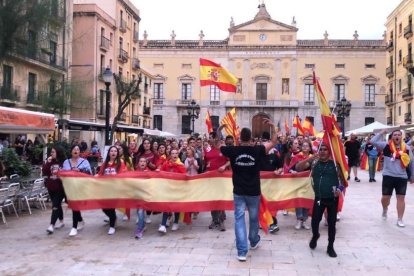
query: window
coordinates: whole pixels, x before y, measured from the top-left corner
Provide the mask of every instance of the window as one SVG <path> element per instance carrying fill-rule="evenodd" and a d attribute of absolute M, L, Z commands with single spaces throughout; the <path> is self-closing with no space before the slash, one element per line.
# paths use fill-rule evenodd
<path fill-rule="evenodd" d="M 182 100 L 190 100 L 192 96 L 192 87 L 191 83 L 182 83 Z M 185 134 L 184 132 L 183 134 Z"/>
<path fill-rule="evenodd" d="M 399 79 L 398 82 L 398 87 L 399 85 L 398 89 L 400 89 L 397 91 L 401 92 L 402 88 L 402 79 Z"/>
<path fill-rule="evenodd" d="M 163 124 L 162 126 L 163 120 L 161 119 L 163 119 L 162 115 L 154 115 L 153 123 L 154 125 L 154 129 L 157 129 L 161 131 L 163 130 Z"/>
<path fill-rule="evenodd" d="M 375 69 L 376 65 L 375 67 L 375 64 L 365 64 L 365 69 Z"/>
<path fill-rule="evenodd" d="M 112 71 L 112 59 L 110 59 L 109 62 L 109 67 Z"/>
<path fill-rule="evenodd" d="M 305 68 L 308 69 L 314 69 L 315 68 L 315 64 L 305 64 Z"/>
<path fill-rule="evenodd" d="M 101 37 L 105 37 L 105 30 L 102 26 L 101 31 Z"/>
<path fill-rule="evenodd" d="M 122 79 L 123 72 L 123 68 L 121 67 L 119 67 L 118 70 L 119 77 Z"/>
<path fill-rule="evenodd" d="M 133 47 L 133 52 L 132 50 L 133 54 L 133 58 L 136 58 L 136 49 L 137 48 Z"/>
<path fill-rule="evenodd" d="M 154 98 L 157 99 L 162 99 L 164 98 L 163 93 L 163 83 L 154 83 Z"/>
<path fill-rule="evenodd" d="M 49 57 L 51 65 L 52 64 L 56 64 L 57 50 L 57 43 L 55 41 L 51 41 L 49 42 L 50 50 L 50 57 Z"/>
<path fill-rule="evenodd" d="M 365 106 L 375 106 L 375 84 L 365 84 Z"/>
<path fill-rule="evenodd" d="M 131 104 L 131 117 L 135 115 L 134 110 L 135 112 L 135 104 Z"/>
<path fill-rule="evenodd" d="M 256 100 L 267 100 L 267 83 L 256 83 Z"/>
<path fill-rule="evenodd" d="M 305 84 L 304 99 L 304 104 L 307 105 L 314 105 L 315 98 L 314 89 L 314 85 L 312 84 Z"/>
<path fill-rule="evenodd" d="M 110 36 L 110 44 L 112 47 L 113 41 L 113 34 L 111 31 Z"/>
<path fill-rule="evenodd" d="M 219 116 L 210 116 L 212 124 L 213 129 L 218 129 L 220 125 L 219 120 Z"/>
<path fill-rule="evenodd" d="M 400 36 L 402 33 L 402 23 L 400 23 L 398 28 L 399 34 Z"/>
<path fill-rule="evenodd" d="M 335 64 L 335 68 L 338 69 L 344 69 L 345 68 L 345 64 Z"/>
<path fill-rule="evenodd" d="M 334 89 L 334 101 L 339 101 L 343 98 L 345 97 L 345 84 L 335 84 Z"/>
<path fill-rule="evenodd" d="M 407 106 L 407 113 L 411 114 L 411 103 L 408 103 Z"/>
<path fill-rule="evenodd" d="M 375 122 L 375 118 L 373 117 L 365 117 L 365 125 L 368 125 Z"/>
<path fill-rule="evenodd" d="M 398 63 L 401 63 L 402 61 L 402 50 L 400 49 L 398 53 Z"/>
<path fill-rule="evenodd" d="M 242 94 L 242 78 L 238 78 L 237 89 L 236 93 L 238 93 Z"/>
<path fill-rule="evenodd" d="M 183 115 L 182 118 L 182 134 L 191 134 L 191 117 L 187 115 Z"/>
<path fill-rule="evenodd" d="M 401 116 L 401 106 L 399 106 L 398 109 L 398 115 Z"/>
<path fill-rule="evenodd" d="M 123 48 L 123 39 L 121 36 L 119 39 L 119 49 L 122 50 Z"/>
<path fill-rule="evenodd" d="M 13 67 L 7 65 L 3 65 L 3 87 L 9 89 L 11 88 L 12 84 L 12 79 Z"/>
<path fill-rule="evenodd" d="M 213 102 L 219 102 L 220 100 L 220 90 L 217 86 L 213 85 L 210 85 L 210 103 Z"/>
<path fill-rule="evenodd" d="M 51 97 L 53 97 L 56 91 L 56 89 L 57 83 L 55 79 L 50 79 L 49 84 L 49 93 Z"/>
<path fill-rule="evenodd" d="M 98 96 L 99 98 L 97 110 L 97 114 L 102 116 L 103 115 L 105 114 L 105 90 L 101 89 L 100 88 Z"/>
<path fill-rule="evenodd" d="M 32 73 L 29 73 L 28 84 L 28 89 L 27 102 L 32 103 L 35 99 L 35 90 L 37 78 L 37 75 Z"/>
<path fill-rule="evenodd" d="M 100 57 L 100 74 L 104 74 L 103 73 L 105 70 L 105 57 L 106 56 L 102 55 Z"/>

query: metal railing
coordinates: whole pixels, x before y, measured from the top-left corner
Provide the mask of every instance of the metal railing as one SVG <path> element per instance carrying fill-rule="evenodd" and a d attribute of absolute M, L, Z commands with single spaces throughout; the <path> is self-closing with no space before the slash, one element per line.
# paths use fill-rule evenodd
<path fill-rule="evenodd" d="M 132 115 L 131 122 L 131 123 L 136 124 L 140 123 L 139 122 L 139 116 L 137 115 Z"/>
<path fill-rule="evenodd" d="M 404 37 L 407 38 L 411 37 L 413 34 L 412 28 L 412 24 L 410 24 L 404 28 Z"/>
<path fill-rule="evenodd" d="M 134 42 L 138 42 L 139 38 L 139 34 L 138 31 L 134 31 L 133 34 L 133 40 Z"/>
<path fill-rule="evenodd" d="M 125 20 L 121 19 L 120 22 L 119 28 L 121 32 L 126 32 L 127 24 L 127 22 Z"/>
<path fill-rule="evenodd" d="M 126 61 L 127 63 L 128 57 L 128 52 L 122 49 L 119 49 L 119 52 L 118 59 L 125 63 Z"/>
<path fill-rule="evenodd" d="M 132 68 L 135 69 L 140 69 L 140 61 L 139 59 L 134 57 L 132 60 Z"/>
<path fill-rule="evenodd" d="M 154 99 L 153 101 L 153 105 L 163 105 L 164 103 L 164 99 Z"/>
<path fill-rule="evenodd" d="M 110 39 L 107 38 L 103 36 L 101 36 L 100 48 L 104 50 L 109 50 L 111 42 Z"/>
<path fill-rule="evenodd" d="M 411 112 L 407 113 L 405 113 L 404 116 L 404 122 L 407 123 L 411 123 L 412 119 Z"/>
<path fill-rule="evenodd" d="M 20 101 L 20 86 L 0 86 L 0 100 L 2 101 L 4 100 L 9 101 L 16 102 Z"/>
<path fill-rule="evenodd" d="M 48 53 L 43 50 L 35 45 L 26 45 L 19 43 L 12 51 L 12 53 L 16 54 L 23 57 L 32 59 L 59 69 L 63 70 L 67 70 L 67 60 L 60 56 Z"/>
<path fill-rule="evenodd" d="M 298 107 L 300 103 L 296 100 L 227 100 L 225 103 L 226 106 L 253 107 L 267 106 L 270 107 Z"/>
<path fill-rule="evenodd" d="M 145 107 L 144 105 L 143 110 L 143 114 L 146 115 L 150 115 L 151 108 L 149 107 Z"/>

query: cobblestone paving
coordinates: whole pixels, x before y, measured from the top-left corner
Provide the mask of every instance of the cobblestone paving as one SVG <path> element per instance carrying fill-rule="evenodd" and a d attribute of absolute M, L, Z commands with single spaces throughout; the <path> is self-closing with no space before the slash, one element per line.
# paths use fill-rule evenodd
<path fill-rule="evenodd" d="M 177 275 L 391 275 L 414 275 L 414 187 L 409 185 L 406 202 L 405 228 L 397 228 L 396 221 L 395 197 L 392 200 L 387 221 L 382 221 L 380 200 L 381 190 L 381 176 L 377 174 L 377 183 L 369 183 L 367 172 L 360 172 L 361 183 L 350 182 L 341 219 L 337 226 L 337 237 L 335 246 L 339 258 L 333 259 L 326 255 L 327 237 L 327 228 L 321 223 L 321 237 L 317 247 L 313 252 L 309 249 L 308 244 L 311 234 L 310 230 L 294 230 L 295 218 L 293 212 L 286 216 L 278 215 L 281 230 L 275 235 L 262 235 L 262 242 L 257 250 L 248 254 L 247 262 L 243 263 L 237 261 L 234 237 L 232 212 L 227 212 L 226 233 L 207 229 L 210 219 L 209 213 L 203 213 L 190 225 L 181 225 L 177 232 L 169 232 L 163 237 L 156 231 L 162 216 L 158 215 L 152 217 L 153 221 L 148 227 L 142 240 L 135 240 L 133 236 L 135 228 L 135 213 L 130 222 L 118 221 L 116 235 L 107 236 L 107 227 L 102 220 L 106 217 L 100 210 L 83 212 L 86 226 L 74 239 L 67 236 L 71 225 L 71 211 L 65 208 L 66 226 L 52 235 L 46 235 L 46 230 L 50 216 L 50 207 L 47 211 L 35 210 L 33 215 L 24 212 L 19 219 L 7 214 L 8 226 L 0 224 L 0 275 Z"/>

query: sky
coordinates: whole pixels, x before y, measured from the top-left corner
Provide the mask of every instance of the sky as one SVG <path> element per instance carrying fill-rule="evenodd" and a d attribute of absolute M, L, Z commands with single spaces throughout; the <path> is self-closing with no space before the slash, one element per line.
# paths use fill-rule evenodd
<path fill-rule="evenodd" d="M 397 7 L 401 0 L 282 0 L 263 0 L 272 19 L 290 25 L 294 15 L 299 29 L 297 39 L 323 39 L 323 35 L 326 29 L 330 39 L 353 39 L 353 35 L 356 29 L 359 35 L 359 39 L 381 39 L 384 32 L 387 16 Z M 219 40 L 227 38 L 231 18 L 232 16 L 236 25 L 252 20 L 258 11 L 258 5 L 261 0 L 210 0 L 206 1 L 196 0 L 131 0 L 140 11 L 140 38 L 141 40 L 145 29 L 148 34 L 148 39 L 162 39 L 169 40 L 171 32 L 175 30 L 176 40 L 198 40 L 200 31 L 203 30 L 205 40 Z"/>

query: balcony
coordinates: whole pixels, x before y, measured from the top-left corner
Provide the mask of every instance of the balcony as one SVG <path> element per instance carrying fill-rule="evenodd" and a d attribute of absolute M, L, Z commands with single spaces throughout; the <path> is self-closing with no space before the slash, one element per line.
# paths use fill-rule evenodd
<path fill-rule="evenodd" d="M 304 104 L 306 106 L 314 106 L 315 104 L 315 102 L 313 101 L 305 101 Z"/>
<path fill-rule="evenodd" d="M 386 75 L 388 78 L 392 78 L 394 77 L 394 73 L 393 66 L 389 66 L 391 67 L 387 67 L 386 70 Z"/>
<path fill-rule="evenodd" d="M 145 107 L 144 105 L 143 110 L 143 114 L 146 115 L 150 115 L 151 108 L 149 107 Z"/>
<path fill-rule="evenodd" d="M 120 21 L 119 30 L 124 33 L 126 32 L 127 26 L 127 22 L 125 20 L 121 19 Z"/>
<path fill-rule="evenodd" d="M 388 117 L 386 118 L 387 124 L 388 125 L 393 125 L 392 121 L 392 117 Z"/>
<path fill-rule="evenodd" d="M 164 99 L 153 99 L 153 103 L 154 107 L 156 105 L 164 105 Z"/>
<path fill-rule="evenodd" d="M 140 61 L 139 59 L 134 57 L 132 60 L 132 69 L 137 70 L 141 69 L 140 68 Z"/>
<path fill-rule="evenodd" d="M 214 101 L 210 100 L 210 106 L 219 106 L 220 105 L 220 101 L 218 100 Z"/>
<path fill-rule="evenodd" d="M 19 98 L 20 92 L 20 86 L 0 86 L 0 102 L 4 103 L 8 103 L 10 105 L 14 105 L 18 102 L 20 101 L 20 96 Z"/>
<path fill-rule="evenodd" d="M 176 105 L 179 106 L 187 106 L 191 101 L 191 99 L 179 99 L 181 100 L 177 100 Z"/>
<path fill-rule="evenodd" d="M 250 108 L 261 107 L 267 107 L 271 108 L 280 107 L 299 107 L 299 102 L 296 100 L 228 100 L 224 103 L 226 107 L 246 107 Z"/>
<path fill-rule="evenodd" d="M 134 31 L 133 34 L 133 40 L 134 42 L 138 42 L 139 40 L 139 35 L 138 31 Z"/>
<path fill-rule="evenodd" d="M 403 59 L 403 65 L 406 69 L 410 70 L 408 69 L 413 68 L 413 64 L 412 55 L 410 54 L 406 56 Z"/>
<path fill-rule="evenodd" d="M 385 105 L 389 106 L 393 104 L 393 102 L 392 95 L 385 95 Z"/>
<path fill-rule="evenodd" d="M 410 24 L 404 28 L 404 37 L 407 39 L 413 36 L 412 25 L 413 24 Z"/>
<path fill-rule="evenodd" d="M 51 52 L 49 48 L 37 47 L 41 45 L 27 45 L 24 43 L 16 43 L 16 46 L 12 49 L 11 53 L 22 58 L 26 58 L 40 62 L 46 65 L 48 65 L 64 71 L 67 70 L 67 65 L 68 63 L 66 59 Z"/>
<path fill-rule="evenodd" d="M 365 107 L 375 107 L 375 101 L 370 101 L 372 102 L 365 102 Z"/>
<path fill-rule="evenodd" d="M 101 36 L 100 49 L 106 52 L 107 51 L 109 50 L 111 43 L 110 39 L 107 38 L 103 36 Z"/>
<path fill-rule="evenodd" d="M 51 19 L 57 22 L 65 22 L 66 18 L 65 13 L 65 0 L 54 0 L 56 1 L 51 1 L 50 9 L 51 13 Z"/>
<path fill-rule="evenodd" d="M 405 113 L 404 116 L 404 122 L 407 124 L 411 124 L 412 120 L 411 112 L 409 113 Z"/>
<path fill-rule="evenodd" d="M 138 124 L 139 122 L 139 116 L 137 115 L 132 115 L 131 122 L 133 124 Z"/>
<path fill-rule="evenodd" d="M 411 101 L 413 99 L 413 95 L 411 87 L 411 85 L 409 85 L 409 86 L 403 89 L 402 92 L 402 96 L 403 100 L 407 101 Z"/>
<path fill-rule="evenodd" d="M 49 93 L 46 91 L 42 91 L 32 90 L 34 91 L 29 91 L 27 94 L 27 99 L 26 101 L 27 105 L 32 105 L 41 106 L 45 101 L 48 96 Z"/>
<path fill-rule="evenodd" d="M 387 43 L 386 49 L 388 52 L 392 52 L 394 48 L 393 41 L 394 40 L 389 40 L 388 45 Z"/>
<path fill-rule="evenodd" d="M 123 63 L 126 63 L 128 60 L 128 52 L 124 51 L 126 50 L 120 49 L 119 52 L 118 56 L 118 60 Z"/>
<path fill-rule="evenodd" d="M 105 73 L 106 68 L 105 67 L 102 67 L 98 69 L 100 70 L 98 74 L 98 78 L 100 81 L 104 81 L 103 76 L 104 71 Z"/>

